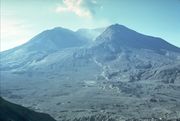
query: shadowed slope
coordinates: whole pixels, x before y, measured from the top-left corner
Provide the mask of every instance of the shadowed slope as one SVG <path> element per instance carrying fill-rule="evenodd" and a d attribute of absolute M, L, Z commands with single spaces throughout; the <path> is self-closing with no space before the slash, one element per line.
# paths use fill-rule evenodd
<path fill-rule="evenodd" d="M 55 121 L 54 119 L 47 114 L 39 113 L 35 112 L 21 106 L 11 103 L 7 101 L 6 101 L 0 97 L 0 120 L 3 121 Z"/>

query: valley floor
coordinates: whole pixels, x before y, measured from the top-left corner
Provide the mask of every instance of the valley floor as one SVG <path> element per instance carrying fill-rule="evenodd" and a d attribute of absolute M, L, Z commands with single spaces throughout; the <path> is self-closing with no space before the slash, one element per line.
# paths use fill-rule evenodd
<path fill-rule="evenodd" d="M 104 121 L 105 119 L 108 121 L 120 121 L 140 119 L 143 120 L 171 120 L 180 119 L 180 85 L 171 84 L 153 83 L 148 82 L 144 81 L 136 82 L 110 82 L 102 80 L 73 80 L 69 78 L 66 78 L 58 80 L 52 78 L 28 80 L 24 83 L 23 78 L 17 78 L 17 80 L 2 81 L 1 86 L 2 96 L 6 99 L 10 101 L 24 106 L 34 110 L 50 114 L 53 117 L 58 121 Z M 1 80 L 7 80 L 6 78 Z"/>

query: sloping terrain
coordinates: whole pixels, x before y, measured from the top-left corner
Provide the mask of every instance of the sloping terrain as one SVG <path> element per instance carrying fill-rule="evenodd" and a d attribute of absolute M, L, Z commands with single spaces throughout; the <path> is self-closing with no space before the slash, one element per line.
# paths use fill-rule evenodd
<path fill-rule="evenodd" d="M 9 102 L 5 100 L 0 97 L 0 120 L 3 121 L 55 121 L 54 119 L 47 114 L 39 113 L 33 111 L 23 107 Z"/>
<path fill-rule="evenodd" d="M 14 49 L 1 53 L 1 72 L 2 96 L 13 102 L 24 105 L 35 110 L 50 114 L 59 121 L 102 121 L 107 120 L 111 121 L 138 120 L 175 120 L 180 118 L 180 48 L 173 46 L 162 39 L 141 34 L 121 25 L 116 24 L 110 26 L 100 35 L 89 45 L 89 40 L 81 35 L 77 32 L 71 32 L 66 35 L 60 33 L 51 35 L 47 34 L 45 38 L 35 40 L 33 39 L 26 44 Z M 50 44 L 46 47 L 38 48 L 41 44 L 45 43 L 46 38 L 54 38 L 54 36 L 61 39 L 47 39 L 50 43 L 55 41 L 55 45 L 59 47 L 57 48 Z M 70 42 L 72 45 L 63 46 L 62 41 Z M 41 52 L 45 52 L 45 56 L 38 55 Z M 29 49 L 28 43 L 34 48 L 33 49 Z M 38 44 L 33 42 L 38 40 Z M 50 33 L 55 30 L 49 30 Z M 75 40 L 80 44 L 76 44 Z M 35 54 L 30 54 L 35 51 Z M 72 33 L 74 35 L 71 39 Z M 65 37 L 71 37 L 68 39 Z"/>
<path fill-rule="evenodd" d="M 28 42 L 22 45 L 12 49 L 2 52 L 1 53 L 1 69 L 4 70 L 10 70 L 18 68 L 21 68 L 34 62 L 42 60 L 48 55 L 57 51 L 69 48 L 84 46 L 87 42 L 83 37 L 79 36 L 74 32 L 70 30 L 62 28 L 58 27 L 60 28 L 55 28 L 51 30 L 48 30 L 44 31 L 33 38 Z"/>

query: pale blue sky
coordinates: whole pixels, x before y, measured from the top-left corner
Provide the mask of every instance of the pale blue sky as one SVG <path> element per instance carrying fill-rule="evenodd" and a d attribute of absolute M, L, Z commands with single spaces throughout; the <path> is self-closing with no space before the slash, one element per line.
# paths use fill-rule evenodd
<path fill-rule="evenodd" d="M 59 26 L 67 28 L 74 30 L 81 28 L 92 28 L 108 26 L 115 23 L 119 23 L 139 32 L 149 35 L 160 37 L 175 45 L 180 47 L 180 0 L 1 0 L 1 51 L 11 48 L 26 42 L 31 38 L 37 34 L 44 30 L 53 28 Z"/>

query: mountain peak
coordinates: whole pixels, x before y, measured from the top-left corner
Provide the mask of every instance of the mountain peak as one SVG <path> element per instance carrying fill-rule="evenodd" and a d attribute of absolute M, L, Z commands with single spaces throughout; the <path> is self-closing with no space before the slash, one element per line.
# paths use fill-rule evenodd
<path fill-rule="evenodd" d="M 112 29 L 121 28 L 128 28 L 126 26 L 116 23 L 117 24 L 113 24 L 108 27 L 110 28 L 114 28 Z"/>
<path fill-rule="evenodd" d="M 131 29 L 130 29 L 127 27 L 123 25 L 117 24 L 118 23 L 111 25 L 108 27 L 106 28 L 108 29 L 106 29 L 109 34 L 109 32 L 112 33 L 116 33 L 121 34 L 126 36 L 128 33 L 128 35 L 131 34 L 139 34 L 137 32 Z"/>
<path fill-rule="evenodd" d="M 68 28 L 58 27 L 53 27 L 55 28 L 48 30 L 51 31 L 72 31 L 68 29 L 66 29 Z"/>
<path fill-rule="evenodd" d="M 97 43 L 95 44 L 102 44 L 103 42 L 103 47 L 105 43 L 109 45 L 113 45 L 119 48 L 124 47 L 140 49 L 148 49 L 156 51 L 164 50 L 180 52 L 180 49 L 160 38 L 144 35 L 126 27 L 122 25 L 116 24 L 114 24 L 110 26 L 98 37 L 97 37 L 96 41 Z"/>

